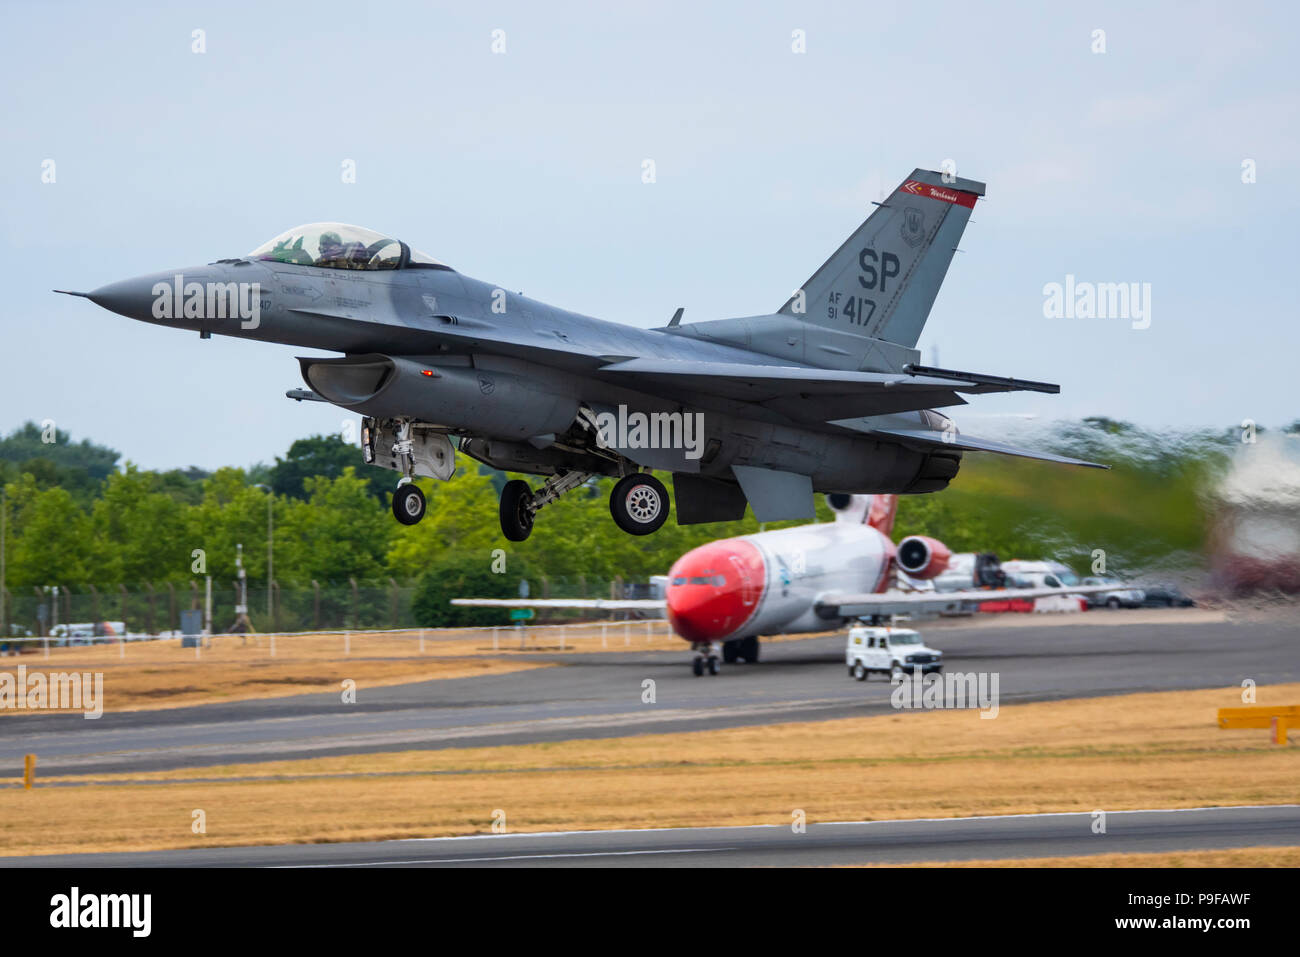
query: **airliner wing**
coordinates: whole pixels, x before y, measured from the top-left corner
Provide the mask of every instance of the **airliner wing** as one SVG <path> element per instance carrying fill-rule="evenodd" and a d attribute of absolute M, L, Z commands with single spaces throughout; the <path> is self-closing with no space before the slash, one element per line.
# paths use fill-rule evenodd
<path fill-rule="evenodd" d="M 968 590 L 948 592 L 831 593 L 818 597 L 816 604 L 818 612 L 828 618 L 931 612 L 960 612 L 964 605 L 1009 600 L 1028 600 L 1044 597 L 1060 597 L 1118 590 L 1126 586 L 1111 584 L 1061 588 L 1055 587 L 1021 588 L 990 590 Z"/>
<path fill-rule="evenodd" d="M 495 599 L 460 598 L 451 600 L 450 604 L 458 606 L 516 608 L 553 608 L 609 610 L 665 610 L 666 602 L 661 599 L 624 599 L 620 600 L 598 599 Z"/>

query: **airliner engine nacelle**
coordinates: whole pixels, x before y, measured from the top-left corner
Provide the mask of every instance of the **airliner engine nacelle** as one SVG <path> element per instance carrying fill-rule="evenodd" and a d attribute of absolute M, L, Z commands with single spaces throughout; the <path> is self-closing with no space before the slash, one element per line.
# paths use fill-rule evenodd
<path fill-rule="evenodd" d="M 900 569 L 912 578 L 927 579 L 936 577 L 947 569 L 951 556 L 949 548 L 938 540 L 924 536 L 910 536 L 900 541 L 897 547 L 896 559 Z"/>

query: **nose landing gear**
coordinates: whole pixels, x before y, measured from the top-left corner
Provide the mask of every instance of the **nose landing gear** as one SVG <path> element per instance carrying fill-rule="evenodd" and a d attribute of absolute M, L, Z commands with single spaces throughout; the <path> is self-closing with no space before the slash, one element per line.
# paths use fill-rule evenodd
<path fill-rule="evenodd" d="M 706 673 L 715 677 L 720 671 L 719 654 L 721 647 L 718 642 L 707 643 L 703 642 L 696 642 L 691 645 L 695 655 L 692 665 L 693 674 L 700 677 Z"/>
<path fill-rule="evenodd" d="M 392 503 L 393 512 L 397 520 L 404 525 L 414 525 L 421 521 L 425 514 L 427 506 L 425 496 L 417 486 L 404 479 L 394 493 Z"/>

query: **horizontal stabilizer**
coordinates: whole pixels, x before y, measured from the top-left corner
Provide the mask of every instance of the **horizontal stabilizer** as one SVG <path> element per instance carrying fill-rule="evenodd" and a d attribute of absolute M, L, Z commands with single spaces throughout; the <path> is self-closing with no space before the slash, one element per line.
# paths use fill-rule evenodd
<path fill-rule="evenodd" d="M 1106 469 L 1110 466 L 1050 453 L 1026 449 L 995 441 L 962 434 L 922 429 L 883 429 L 870 429 L 868 434 L 886 436 L 929 447 L 941 447 L 965 451 L 990 452 L 1064 464 Z M 856 420 L 836 420 L 830 423 L 854 429 Z"/>

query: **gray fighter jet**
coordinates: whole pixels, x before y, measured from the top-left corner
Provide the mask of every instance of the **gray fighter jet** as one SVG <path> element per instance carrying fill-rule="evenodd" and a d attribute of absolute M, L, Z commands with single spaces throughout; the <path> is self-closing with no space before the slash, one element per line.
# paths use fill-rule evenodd
<path fill-rule="evenodd" d="M 814 493 L 921 493 L 942 490 L 957 473 L 964 451 L 988 451 L 1078 465 L 1092 464 L 966 436 L 934 409 L 966 404 L 963 395 L 1022 390 L 1059 393 L 1057 385 L 923 366 L 915 346 L 983 184 L 919 169 L 911 174 L 780 308 L 770 314 L 682 324 L 680 308 L 665 327 L 644 330 L 569 312 L 469 277 L 391 237 L 344 224 L 317 223 L 290 230 L 242 257 L 115 282 L 81 296 L 124 316 L 166 326 L 337 352 L 339 357 L 298 359 L 307 388 L 288 391 L 288 397 L 328 402 L 363 415 L 363 460 L 402 473 L 393 500 L 394 515 L 405 525 L 421 521 L 427 504 L 413 477 L 451 478 L 457 451 L 494 468 L 545 477 L 537 489 L 521 479 L 506 483 L 499 502 L 502 533 L 515 542 L 529 537 L 537 511 L 596 476 L 617 477 L 609 505 L 618 526 L 640 536 L 661 528 L 669 513 L 669 495 L 650 469 L 671 472 L 679 524 L 738 520 L 749 503 L 760 522 L 814 517 Z"/>

